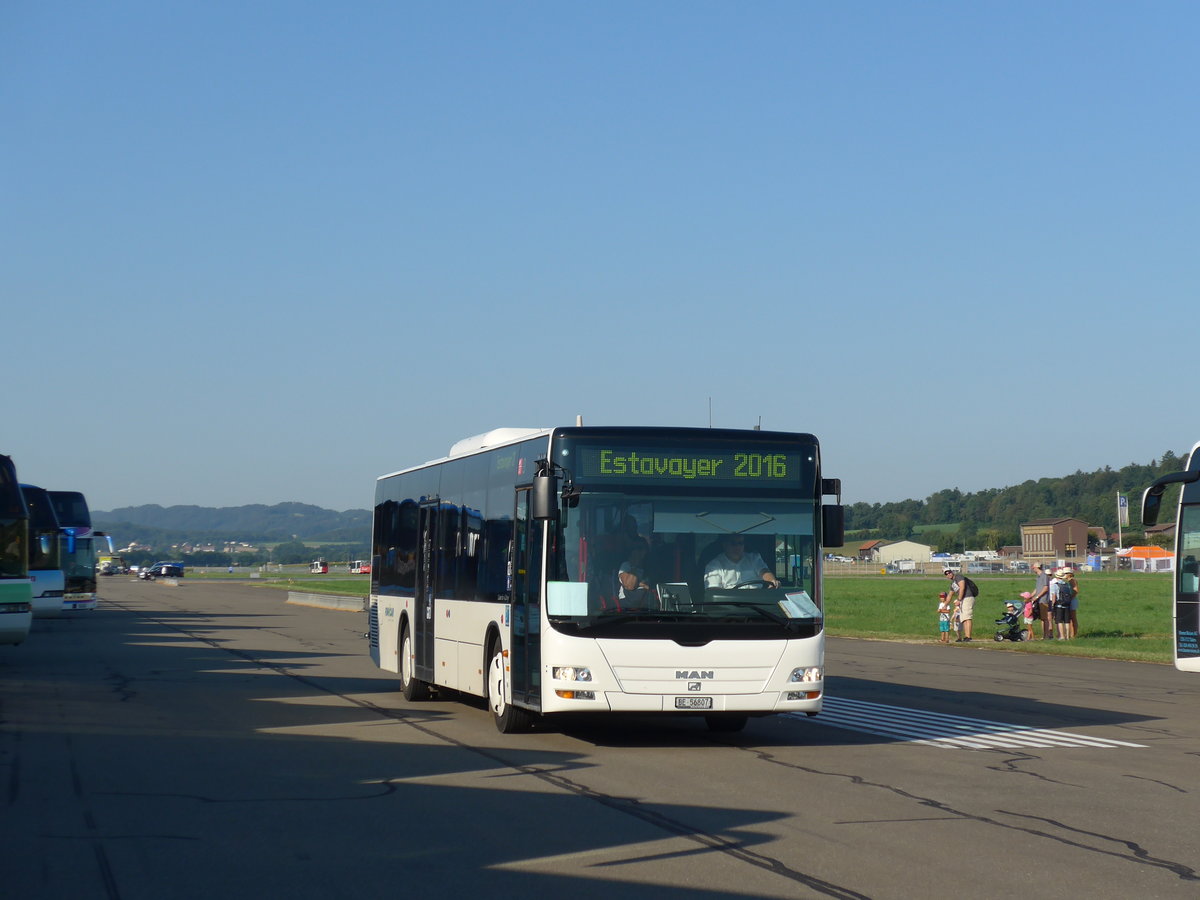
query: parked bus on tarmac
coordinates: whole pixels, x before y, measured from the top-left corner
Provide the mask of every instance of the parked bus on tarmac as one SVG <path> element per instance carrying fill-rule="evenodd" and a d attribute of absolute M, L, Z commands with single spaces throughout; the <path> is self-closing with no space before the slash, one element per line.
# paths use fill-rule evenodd
<path fill-rule="evenodd" d="M 1200 442 L 1191 449 L 1185 470 L 1160 477 L 1144 491 L 1142 505 L 1142 522 L 1145 527 L 1157 524 L 1165 491 L 1170 485 L 1181 484 L 1178 500 L 1175 533 L 1175 558 L 1173 596 L 1174 651 L 1176 668 L 1182 671 L 1200 672 L 1200 451 Z"/>
<path fill-rule="evenodd" d="M 840 493 L 840 482 L 821 476 L 818 440 L 813 435 L 739 430 L 576 426 L 550 429 L 501 429 L 454 444 L 446 458 L 378 478 L 375 497 L 368 636 L 372 658 L 381 668 L 399 673 L 402 692 L 412 702 L 440 688 L 485 697 L 500 732 L 523 730 L 542 716 L 589 714 L 703 715 L 713 731 L 738 731 L 750 716 L 782 712 L 819 713 L 823 697 L 824 632 L 821 567 L 822 543 L 842 545 L 843 507 L 822 504 L 823 496 Z"/>
<path fill-rule="evenodd" d="M 127 574 L 130 570 L 123 557 L 115 554 L 111 553 L 99 555 L 97 559 L 97 574 L 106 576 Z M 111 536 L 109 540 L 111 544 Z"/>
<path fill-rule="evenodd" d="M 20 644 L 28 636 L 32 619 L 32 585 L 28 574 L 29 552 L 29 514 L 12 459 L 6 455 L 0 455 L 0 645 Z"/>
<path fill-rule="evenodd" d="M 33 588 L 33 618 L 58 617 L 62 610 L 65 579 L 61 564 L 60 529 L 48 492 L 37 486 L 22 483 L 21 488 L 30 516 L 29 573 Z"/>
<path fill-rule="evenodd" d="M 90 513 L 84 494 L 72 491 L 48 491 L 62 532 L 59 538 L 64 582 L 63 611 L 89 610 L 97 608 L 97 564 L 96 541 L 101 538 L 107 541 L 107 549 L 112 552 L 112 537 L 92 529 Z"/>

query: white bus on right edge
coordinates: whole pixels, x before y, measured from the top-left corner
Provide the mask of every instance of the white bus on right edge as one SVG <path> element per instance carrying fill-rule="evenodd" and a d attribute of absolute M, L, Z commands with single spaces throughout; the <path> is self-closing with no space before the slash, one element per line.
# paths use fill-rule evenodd
<path fill-rule="evenodd" d="M 1186 469 L 1160 477 L 1145 490 L 1142 503 L 1142 519 L 1144 527 L 1158 523 L 1164 493 L 1169 485 L 1181 484 L 1176 522 L 1175 551 L 1176 559 L 1173 590 L 1173 614 L 1175 641 L 1175 667 L 1182 671 L 1200 672 L 1200 452 L 1200 442 L 1189 453 Z"/>

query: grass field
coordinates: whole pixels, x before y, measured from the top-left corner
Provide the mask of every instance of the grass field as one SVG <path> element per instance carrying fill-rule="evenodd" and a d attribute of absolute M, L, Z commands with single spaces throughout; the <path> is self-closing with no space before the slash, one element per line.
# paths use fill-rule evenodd
<path fill-rule="evenodd" d="M 334 594 L 342 596 L 351 596 L 366 597 L 370 592 L 370 575 L 363 576 L 347 576 L 335 578 L 327 576 L 315 576 L 311 578 L 292 579 L 271 577 L 260 581 L 262 586 L 318 594 Z"/>
<path fill-rule="evenodd" d="M 1079 635 L 1074 641 L 994 642 L 995 621 L 1003 612 L 1005 601 L 1019 602 L 1019 592 L 1034 588 L 1032 575 L 973 576 L 981 591 L 975 610 L 973 648 L 980 647 L 1001 652 L 1037 653 L 1169 663 L 1173 660 L 1172 610 L 1172 576 L 1168 574 L 1088 573 L 1080 574 Z M 826 627 L 830 636 L 933 643 L 938 640 L 937 593 L 947 588 L 946 578 L 902 575 L 832 575 L 825 578 Z M 349 596 L 366 596 L 370 589 L 370 575 L 309 575 L 306 567 L 296 567 L 295 571 L 265 574 L 254 582 L 264 587 Z M 215 570 L 189 577 L 221 579 L 229 577 L 224 570 Z"/>
<path fill-rule="evenodd" d="M 1048 641 L 994 643 L 992 639 L 996 629 L 994 621 L 1002 615 L 1005 601 L 1020 602 L 1019 593 L 1034 588 L 1034 576 L 973 576 L 981 591 L 975 607 L 973 647 L 1020 653 L 1046 653 L 1167 663 L 1173 660 L 1172 610 L 1172 582 L 1170 574 L 1086 573 L 1079 576 L 1079 636 L 1070 642 Z M 937 594 L 948 586 L 945 578 L 910 576 L 832 576 L 825 579 L 826 626 L 828 635 L 893 640 L 934 642 L 938 641 Z"/>
<path fill-rule="evenodd" d="M 278 571 L 248 573 L 246 570 L 236 570 L 232 575 L 220 567 L 192 568 L 187 570 L 187 580 L 201 580 L 224 581 L 228 580 L 245 581 L 249 573 L 253 574 L 252 584 L 262 587 L 313 593 L 324 593 L 346 596 L 366 597 L 370 591 L 370 575 L 350 575 L 343 570 L 335 574 L 325 575 L 311 575 L 308 566 L 290 566 Z"/>

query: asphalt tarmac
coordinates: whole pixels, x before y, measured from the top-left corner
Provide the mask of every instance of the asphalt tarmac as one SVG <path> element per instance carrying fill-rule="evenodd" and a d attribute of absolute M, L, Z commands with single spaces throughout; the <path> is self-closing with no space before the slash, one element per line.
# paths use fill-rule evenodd
<path fill-rule="evenodd" d="M 374 669 L 367 651 L 365 614 L 287 604 L 285 592 L 239 583 L 145 583 L 117 577 L 101 580 L 102 602 L 96 611 L 37 622 L 24 645 L 0 648 L 0 843 L 6 898 L 368 898 L 411 894 L 651 898 L 826 897 L 1195 897 L 1200 891 L 1200 850 L 1194 804 L 1200 788 L 1200 678 L 1155 665 L 1023 655 L 966 646 L 829 640 L 826 710 L 819 716 L 755 718 L 739 735 L 714 735 L 695 719 L 548 721 L 530 734 L 500 735 L 480 702 L 455 696 L 408 704 L 398 693 L 394 675 Z"/>

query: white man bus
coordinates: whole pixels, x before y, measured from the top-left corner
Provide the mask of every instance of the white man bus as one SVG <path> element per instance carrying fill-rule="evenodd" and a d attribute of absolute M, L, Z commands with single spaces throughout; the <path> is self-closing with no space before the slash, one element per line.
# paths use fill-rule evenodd
<path fill-rule="evenodd" d="M 485 698 L 501 732 L 523 730 L 541 716 L 613 713 L 704 716 L 713 731 L 738 731 L 751 716 L 782 712 L 819 713 L 822 704 L 824 648 L 821 546 L 842 544 L 843 518 L 839 481 L 821 478 L 818 441 L 808 434 L 729 430 L 574 426 L 548 429 L 501 429 L 454 444 L 446 458 L 378 478 L 375 498 L 369 629 L 371 656 L 382 669 L 398 672 L 405 698 L 418 701 L 440 687 Z M 838 504 L 822 505 L 824 495 L 839 494 Z"/>

